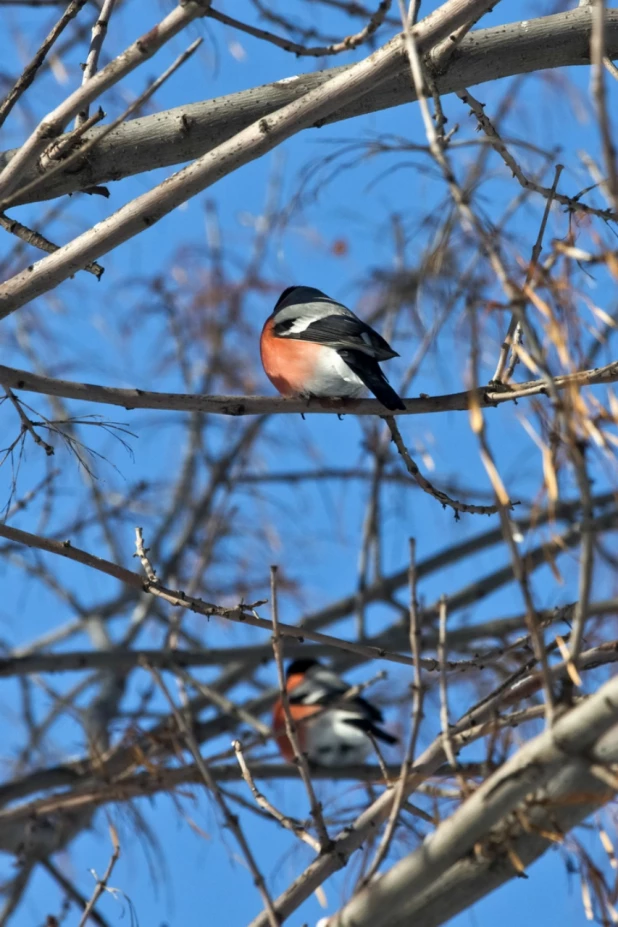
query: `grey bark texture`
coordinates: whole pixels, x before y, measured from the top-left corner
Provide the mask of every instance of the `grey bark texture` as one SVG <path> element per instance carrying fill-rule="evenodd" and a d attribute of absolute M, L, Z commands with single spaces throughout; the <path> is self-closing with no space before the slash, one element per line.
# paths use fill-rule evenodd
<path fill-rule="evenodd" d="M 445 923 L 507 882 L 518 879 L 525 894 L 526 882 L 515 870 L 513 864 L 504 851 L 490 846 L 487 858 L 476 859 L 471 855 L 454 865 L 425 891 L 418 894 L 401 908 L 391 909 L 392 917 L 388 927 L 436 927 Z M 561 769 L 538 798 L 544 801 L 536 805 L 531 804 L 525 809 L 530 826 L 559 836 L 567 833 L 607 802 L 610 793 L 606 785 L 589 773 L 589 765 L 582 760 L 574 760 Z M 526 868 L 558 844 L 536 833 L 526 833 L 514 822 L 503 827 L 504 834 L 509 836 L 511 848 Z M 614 729 L 599 743 L 599 751 L 611 755 L 614 761 L 618 760 L 618 729 Z M 578 794 L 582 800 L 570 802 L 565 799 Z"/>
<path fill-rule="evenodd" d="M 518 875 L 506 851 L 513 848 L 523 864 L 528 865 L 552 844 L 538 832 L 562 835 L 612 797 L 612 789 L 590 772 L 592 764 L 614 763 L 618 754 L 618 679 L 614 678 L 586 701 L 558 720 L 554 726 L 523 746 L 505 765 L 488 779 L 414 851 L 352 898 L 339 914 L 330 919 L 327 927 L 403 927 L 413 922 L 416 927 L 440 925 L 501 884 Z M 486 857 L 480 861 L 474 857 L 474 847 L 484 844 Z M 526 829 L 520 822 L 526 819 Z"/>
<path fill-rule="evenodd" d="M 57 174 L 18 202 L 39 201 L 105 184 L 154 169 L 183 163 L 203 155 L 259 119 L 292 102 L 352 66 L 343 66 L 287 79 L 234 94 L 176 108 L 129 121 L 111 133 L 80 162 L 74 163 L 67 172 Z M 436 75 L 437 85 L 442 94 L 513 75 L 566 66 L 590 64 L 591 11 L 587 8 L 579 8 L 565 13 L 470 32 L 452 54 L 446 71 Z M 402 58 L 397 72 L 369 92 L 335 112 L 317 125 L 328 124 L 397 106 L 416 99 L 410 80 L 407 61 Z M 608 57 L 618 56 L 618 9 L 606 11 L 605 41 Z M 22 177 L 23 186 L 38 176 L 38 165 L 33 165 Z M 0 154 L 0 170 L 15 153 L 15 149 Z M 98 126 L 85 136 L 86 140 L 102 132 Z"/>

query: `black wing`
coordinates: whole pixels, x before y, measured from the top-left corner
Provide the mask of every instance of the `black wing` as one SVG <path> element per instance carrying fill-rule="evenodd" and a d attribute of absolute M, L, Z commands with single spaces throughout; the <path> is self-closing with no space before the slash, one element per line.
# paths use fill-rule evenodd
<path fill-rule="evenodd" d="M 274 330 L 276 335 L 304 341 L 310 341 L 324 344 L 337 350 L 353 349 L 379 360 L 386 360 L 399 356 L 380 335 L 351 313 L 349 315 L 337 314 L 329 315 L 311 322 L 303 331 L 287 334 L 296 321 L 288 319 L 275 324 Z"/>

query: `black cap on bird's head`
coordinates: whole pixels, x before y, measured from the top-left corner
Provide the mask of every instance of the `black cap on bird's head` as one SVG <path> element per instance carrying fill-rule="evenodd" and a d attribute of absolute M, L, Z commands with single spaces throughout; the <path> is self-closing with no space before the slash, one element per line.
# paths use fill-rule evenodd
<path fill-rule="evenodd" d="M 309 302 L 318 299 L 330 301 L 328 297 L 320 290 L 314 287 L 295 285 L 287 288 L 282 292 L 274 308 L 275 313 L 285 305 L 298 303 Z"/>
<path fill-rule="evenodd" d="M 297 285 L 288 287 L 283 291 L 279 297 L 275 306 L 275 311 L 279 306 L 287 297 L 289 295 L 299 288 Z"/>
<path fill-rule="evenodd" d="M 311 658 L 302 658 L 292 661 L 288 666 L 286 672 L 286 678 L 289 678 L 293 675 L 304 675 L 309 670 L 316 666 L 320 666 L 319 661 Z"/>

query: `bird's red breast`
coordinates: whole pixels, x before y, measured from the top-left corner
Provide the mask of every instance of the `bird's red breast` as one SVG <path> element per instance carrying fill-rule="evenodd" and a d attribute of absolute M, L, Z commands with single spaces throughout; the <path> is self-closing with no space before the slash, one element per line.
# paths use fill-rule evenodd
<path fill-rule="evenodd" d="M 294 758 L 294 751 L 286 733 L 285 714 L 280 697 L 275 703 L 273 710 L 273 728 L 277 745 L 282 756 L 288 762 L 292 762 Z M 306 747 L 306 727 L 303 722 L 310 717 L 321 711 L 320 706 L 290 704 L 290 713 L 296 727 L 296 733 L 300 750 L 304 752 Z M 296 686 L 303 682 L 304 678 L 302 674 L 289 676 L 286 685 L 286 689 L 289 695 Z"/>
<path fill-rule="evenodd" d="M 266 374 L 280 394 L 286 396 L 301 395 L 310 391 L 309 386 L 313 382 L 318 356 L 323 347 L 315 342 L 301 341 L 296 339 L 276 337 L 273 330 L 273 320 L 272 316 L 267 319 L 261 334 L 260 343 L 261 360 Z"/>

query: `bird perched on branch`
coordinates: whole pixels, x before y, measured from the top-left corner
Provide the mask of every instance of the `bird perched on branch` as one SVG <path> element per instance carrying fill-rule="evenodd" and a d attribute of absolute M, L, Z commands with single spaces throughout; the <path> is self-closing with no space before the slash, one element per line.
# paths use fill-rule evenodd
<path fill-rule="evenodd" d="M 287 667 L 286 684 L 291 716 L 294 722 L 299 746 L 313 764 L 330 767 L 344 767 L 363 763 L 373 747 L 372 738 L 393 745 L 398 739 L 377 726 L 383 722 L 382 712 L 358 694 L 345 698 L 351 687 L 335 673 L 313 659 L 297 659 Z M 273 708 L 273 727 L 280 752 L 287 761 L 294 760 L 294 750 L 287 736 L 284 709 L 280 697 Z"/>
<path fill-rule="evenodd" d="M 347 308 L 313 287 L 293 286 L 284 290 L 262 330 L 260 345 L 262 364 L 267 375 L 278 391 L 285 396 L 332 398 L 358 398 L 367 387 L 389 411 L 406 409 L 404 403 L 389 384 L 378 363 L 399 356 L 382 337 Z"/>

